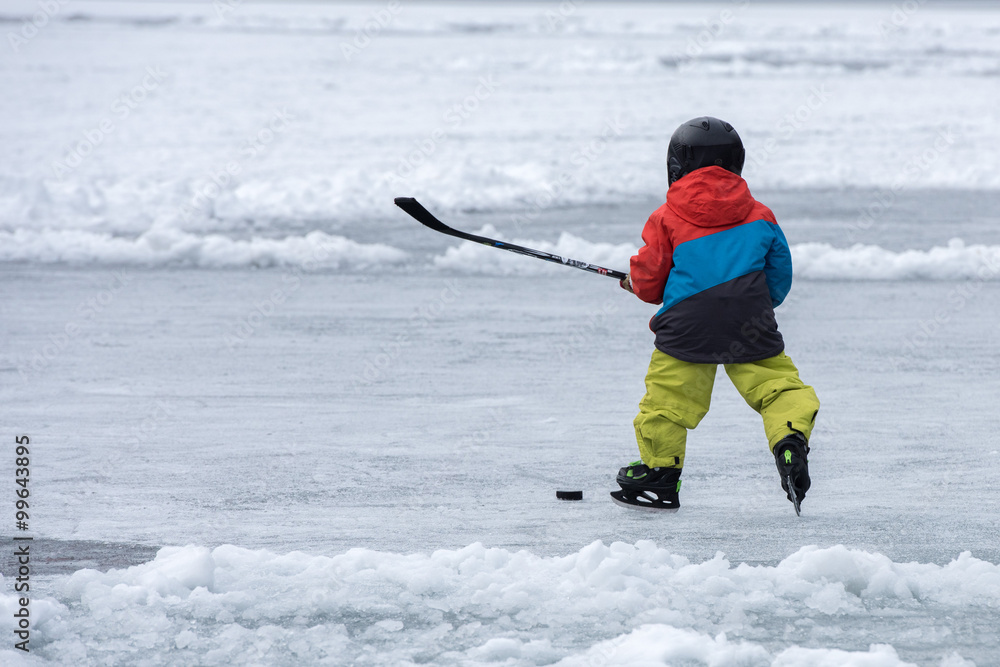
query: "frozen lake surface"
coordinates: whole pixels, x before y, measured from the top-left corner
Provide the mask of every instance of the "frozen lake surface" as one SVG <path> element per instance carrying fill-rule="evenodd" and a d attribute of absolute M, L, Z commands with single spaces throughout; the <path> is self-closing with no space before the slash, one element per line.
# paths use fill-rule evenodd
<path fill-rule="evenodd" d="M 1000 160 L 995 150 L 1000 11 L 925 7 L 894 25 L 891 7 L 583 4 L 562 15 L 558 5 L 403 5 L 371 43 L 349 58 L 344 53 L 379 6 L 245 3 L 220 16 L 208 5 L 80 2 L 62 8 L 38 34 L 0 61 L 0 81 L 20 94 L 0 100 L 5 161 L 0 168 L 0 393 L 5 437 L 26 433 L 32 440 L 32 653 L 0 643 L 3 664 L 720 665 L 991 666 L 1000 654 L 1000 448 L 995 419 L 1000 373 L 996 331 L 1000 299 Z M 646 324 L 653 311 L 606 279 L 432 234 L 391 206 L 393 196 L 416 195 L 447 223 L 624 270 L 647 215 L 662 201 L 664 141 L 677 123 L 703 112 L 725 117 L 739 128 L 750 153 L 746 176 L 753 192 L 774 209 L 792 246 L 797 282 L 777 315 L 790 354 L 823 403 L 810 457 L 813 484 L 798 520 L 782 494 L 759 420 L 720 373 L 710 414 L 690 438 L 679 513 L 665 516 L 625 511 L 608 500 L 617 468 L 637 457 L 632 426 L 653 341 Z M 16 604 L 10 523 L 2 522 L 0 629 L 9 638 Z M 733 13 L 721 34 L 694 52 L 689 43 L 725 10 Z M 0 18 L 17 32 L 36 5 L 11 2 Z M 584 490 L 582 503 L 555 500 L 563 488 Z"/>
<path fill-rule="evenodd" d="M 749 642 L 747 664 L 766 664 L 788 646 L 866 651 L 870 643 L 889 643 L 906 659 L 927 665 L 954 650 L 985 665 L 995 652 L 1000 586 L 997 486 L 1000 464 L 991 416 L 1000 370 L 991 347 L 1000 292 L 996 282 L 800 281 L 779 317 L 803 376 L 821 390 L 824 420 L 813 441 L 813 485 L 798 521 L 781 493 L 757 418 L 721 377 L 711 414 L 691 437 L 680 513 L 666 517 L 629 512 L 608 502 L 614 471 L 634 456 L 631 424 L 649 351 L 648 310 L 607 279 L 568 271 L 532 277 L 456 274 L 429 269 L 425 275 L 301 274 L 299 286 L 238 344 L 238 326 L 293 273 L 282 271 L 123 270 L 123 286 L 46 367 L 29 369 L 23 382 L 11 367 L 3 399 L 12 425 L 33 435 L 37 524 L 57 543 L 39 546 L 35 554 L 94 559 L 57 541 L 86 540 L 126 545 L 193 545 L 129 572 L 43 576 L 45 596 L 62 603 L 61 622 L 41 623 L 42 655 L 104 655 L 99 646 L 127 645 L 148 622 L 149 651 L 168 663 L 216 649 L 229 659 L 295 663 L 299 659 L 386 664 L 407 660 L 451 663 L 510 658 L 529 665 L 601 651 L 617 657 L 673 647 L 672 633 L 689 628 L 698 651 L 719 650 L 717 634 Z M 45 332 L 106 290 L 118 271 L 5 268 L 4 338 L 27 358 Z M 947 311 L 949 321 L 924 344 L 920 326 Z M 581 504 L 555 500 L 556 488 L 583 489 Z M 966 308 L 955 308 L 954 293 L 961 286 L 975 286 Z M 637 630 L 648 622 L 676 629 Z"/>

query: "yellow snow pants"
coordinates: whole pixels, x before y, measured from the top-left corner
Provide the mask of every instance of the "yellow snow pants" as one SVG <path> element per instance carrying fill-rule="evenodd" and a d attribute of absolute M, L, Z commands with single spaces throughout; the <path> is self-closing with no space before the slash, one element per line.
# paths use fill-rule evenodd
<path fill-rule="evenodd" d="M 646 393 L 639 405 L 640 411 L 633 421 L 642 462 L 651 467 L 683 467 L 688 429 L 694 429 L 708 412 L 717 368 L 717 364 L 698 364 L 681 361 L 654 349 L 645 382 Z M 819 402 L 814 390 L 800 380 L 797 369 L 790 358 L 783 352 L 776 356 L 756 362 L 725 364 L 726 373 L 748 405 L 761 415 L 770 450 L 784 437 L 796 430 L 809 440 L 819 408 Z"/>

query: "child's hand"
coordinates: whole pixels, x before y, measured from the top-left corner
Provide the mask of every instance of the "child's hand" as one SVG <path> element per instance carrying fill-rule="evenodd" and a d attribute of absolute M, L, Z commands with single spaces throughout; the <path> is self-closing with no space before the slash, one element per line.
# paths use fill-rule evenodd
<path fill-rule="evenodd" d="M 631 283 L 630 272 L 620 281 L 620 286 L 627 291 L 634 294 L 634 292 L 632 288 Z"/>

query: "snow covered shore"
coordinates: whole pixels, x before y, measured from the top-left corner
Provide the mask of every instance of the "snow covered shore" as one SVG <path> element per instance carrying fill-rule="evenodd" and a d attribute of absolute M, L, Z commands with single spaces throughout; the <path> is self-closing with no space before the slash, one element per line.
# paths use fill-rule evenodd
<path fill-rule="evenodd" d="M 452 274 L 519 275 L 553 274 L 563 268 L 531 261 L 469 242 L 448 248 L 443 254 L 432 257 L 413 257 L 406 250 L 383 243 L 363 244 L 344 237 L 315 232 L 300 237 L 233 239 L 217 234 L 202 236 L 179 231 L 153 230 L 133 239 L 98 233 L 68 230 L 35 232 L 21 230 L 12 233 L 0 232 L 0 261 L 141 267 L 247 268 L 272 266 L 346 271 L 377 270 L 384 273 L 444 270 Z M 957 238 L 944 247 L 895 251 L 875 245 L 856 244 L 842 249 L 820 242 L 796 244 L 791 247 L 798 280 L 1000 280 L 1000 245 L 968 244 Z M 488 225 L 471 232 L 507 240 L 558 255 L 623 270 L 638 247 L 630 244 L 594 243 L 564 231 L 555 242 L 510 237 Z"/>

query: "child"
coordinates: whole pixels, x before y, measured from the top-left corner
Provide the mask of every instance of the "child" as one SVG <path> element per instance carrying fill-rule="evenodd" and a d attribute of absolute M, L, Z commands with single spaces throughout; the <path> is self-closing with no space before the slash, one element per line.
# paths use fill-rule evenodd
<path fill-rule="evenodd" d="M 787 496 L 797 507 L 810 485 L 807 462 L 808 442 L 820 404 L 814 390 L 802 382 L 778 331 L 773 309 L 781 303 L 791 287 L 792 269 L 789 248 L 772 212 L 753 198 L 741 174 L 746 155 L 740 138 L 731 125 L 712 117 L 699 117 L 681 125 L 671 137 L 667 157 L 669 189 L 666 203 L 650 216 L 641 235 L 645 244 L 631 260 L 630 269 L 621 286 L 646 302 L 663 305 L 650 322 L 656 344 L 646 378 L 646 391 L 634 424 L 641 460 L 619 470 L 617 481 L 623 490 L 612 494 L 618 502 L 646 508 L 676 511 L 688 429 L 695 428 L 708 411 L 717 367 L 720 363 L 746 402 L 762 416 L 766 435 Z"/>

